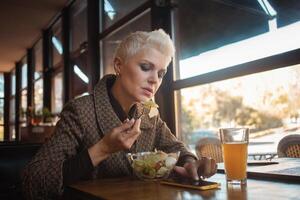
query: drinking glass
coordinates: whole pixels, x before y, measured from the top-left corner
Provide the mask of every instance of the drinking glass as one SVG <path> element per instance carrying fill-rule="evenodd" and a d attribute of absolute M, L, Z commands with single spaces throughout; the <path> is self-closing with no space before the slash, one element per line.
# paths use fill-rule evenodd
<path fill-rule="evenodd" d="M 225 171 L 227 183 L 234 184 L 242 184 L 240 185 L 246 184 L 247 176 L 247 172 L 246 172 L 248 152 L 249 134 L 249 128 L 219 128 L 220 139 L 222 144 L 222 148 L 224 164 Z"/>

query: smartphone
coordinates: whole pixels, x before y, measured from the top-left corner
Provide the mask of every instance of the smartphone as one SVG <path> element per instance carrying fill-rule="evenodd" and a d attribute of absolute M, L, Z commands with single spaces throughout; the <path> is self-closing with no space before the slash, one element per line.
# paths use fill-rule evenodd
<path fill-rule="evenodd" d="M 201 180 L 197 181 L 189 179 L 181 178 L 173 178 L 171 179 L 166 179 L 161 181 L 160 183 L 163 184 L 175 186 L 188 188 L 200 190 L 204 190 L 215 189 L 220 187 L 220 183 L 209 181 Z"/>

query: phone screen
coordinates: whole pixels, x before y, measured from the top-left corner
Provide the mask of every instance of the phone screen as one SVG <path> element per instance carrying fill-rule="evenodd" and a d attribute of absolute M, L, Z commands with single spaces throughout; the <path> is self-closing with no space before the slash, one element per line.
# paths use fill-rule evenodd
<path fill-rule="evenodd" d="M 196 181 L 191 179 L 181 178 L 173 178 L 171 179 L 167 179 L 160 182 L 163 184 L 164 184 L 176 186 L 189 188 L 201 190 L 205 190 L 219 188 L 220 184 L 220 183 L 208 181 L 202 180 Z"/>

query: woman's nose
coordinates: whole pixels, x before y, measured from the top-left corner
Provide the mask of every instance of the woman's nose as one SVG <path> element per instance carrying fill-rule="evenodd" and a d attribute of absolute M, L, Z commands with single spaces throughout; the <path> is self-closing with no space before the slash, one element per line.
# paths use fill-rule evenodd
<path fill-rule="evenodd" d="M 158 83 L 158 81 L 159 79 L 157 74 L 155 73 L 151 74 L 151 75 L 148 80 L 150 83 L 154 84 Z"/>

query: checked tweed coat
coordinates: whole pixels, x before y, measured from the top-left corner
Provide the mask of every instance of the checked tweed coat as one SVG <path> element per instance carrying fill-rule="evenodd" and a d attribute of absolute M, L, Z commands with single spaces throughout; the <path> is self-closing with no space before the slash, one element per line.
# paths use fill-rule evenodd
<path fill-rule="evenodd" d="M 93 94 L 73 100 L 66 104 L 61 114 L 61 117 L 56 126 L 55 133 L 41 148 L 25 169 L 23 173 L 23 190 L 27 198 L 34 199 L 55 199 L 63 193 L 63 161 L 90 147 L 99 141 L 103 136 L 122 123 L 119 119 L 114 111 L 109 98 L 107 88 L 107 82 L 116 78 L 112 75 L 108 75 L 101 79 L 95 87 Z M 84 179 L 108 178 L 133 175 L 125 153 L 132 152 L 153 151 L 155 148 L 167 152 L 181 151 L 180 159 L 189 156 L 196 157 L 187 150 L 182 142 L 178 141 L 170 131 L 166 124 L 157 116 L 150 118 L 148 114 L 144 114 L 141 119 L 141 134 L 131 149 L 115 153 L 102 162 L 97 166 Z M 141 107 L 137 106 L 137 112 L 142 112 Z"/>

